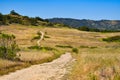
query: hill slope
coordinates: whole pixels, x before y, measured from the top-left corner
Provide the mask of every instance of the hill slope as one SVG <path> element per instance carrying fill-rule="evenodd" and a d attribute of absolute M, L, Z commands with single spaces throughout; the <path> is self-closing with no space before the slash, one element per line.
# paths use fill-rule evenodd
<path fill-rule="evenodd" d="M 53 18 L 51 19 L 47 19 L 51 22 L 54 23 L 58 23 L 68 25 L 68 26 L 77 28 L 82 26 L 86 26 L 91 28 L 95 28 L 105 30 L 120 30 L 120 20 L 101 20 L 97 21 L 93 20 L 89 20 L 83 19 L 82 20 L 67 18 Z"/>
<path fill-rule="evenodd" d="M 4 25 L 15 24 L 20 24 L 30 26 L 30 25 L 35 26 L 40 26 L 38 25 L 47 26 L 53 26 L 53 24 L 48 22 L 48 21 L 39 17 L 33 17 L 25 16 L 21 15 L 13 10 L 8 14 L 5 14 L 5 15 L 1 13 L 0 14 L 0 25 Z"/>

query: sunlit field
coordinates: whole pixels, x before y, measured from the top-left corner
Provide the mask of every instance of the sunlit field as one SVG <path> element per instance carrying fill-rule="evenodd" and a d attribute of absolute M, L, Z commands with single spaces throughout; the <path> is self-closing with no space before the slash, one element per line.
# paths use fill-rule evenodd
<path fill-rule="evenodd" d="M 13 71 L 14 71 L 15 67 L 22 66 L 22 68 L 25 67 L 35 64 L 52 61 L 54 59 L 58 57 L 66 52 L 71 52 L 75 61 L 72 65 L 72 69 L 68 75 L 67 73 L 67 79 L 70 80 L 115 80 L 119 80 L 120 78 L 120 54 L 120 43 L 118 42 L 106 42 L 101 39 L 105 38 L 118 35 L 120 34 L 119 32 L 110 33 L 90 32 L 80 31 L 75 29 L 65 28 L 53 28 L 41 26 L 29 26 L 17 25 L 13 24 L 15 25 L 5 26 L 1 27 L 0 30 L 3 32 L 1 33 L 12 34 L 16 36 L 17 45 L 18 43 L 20 50 L 17 54 L 18 56 L 19 54 L 20 61 L 12 61 L 8 60 L 0 59 L 0 73 L 3 74 Z M 42 40 L 41 45 L 42 49 L 30 49 L 29 47 L 38 45 L 37 44 L 37 40 L 32 40 L 37 34 L 38 31 L 43 31 L 45 34 L 44 40 Z M 5 72 L 5 69 L 6 71 L 9 66 L 9 70 Z M 23 64 L 25 65 L 27 66 L 23 66 Z M 13 66 L 15 66 L 14 67 L 10 67 Z"/>

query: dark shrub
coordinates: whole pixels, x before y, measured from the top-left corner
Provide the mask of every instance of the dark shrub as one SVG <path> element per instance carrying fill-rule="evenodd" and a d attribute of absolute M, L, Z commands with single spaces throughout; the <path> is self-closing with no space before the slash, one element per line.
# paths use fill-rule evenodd
<path fill-rule="evenodd" d="M 77 48 L 73 48 L 72 50 L 73 52 L 78 53 L 79 51 Z"/>

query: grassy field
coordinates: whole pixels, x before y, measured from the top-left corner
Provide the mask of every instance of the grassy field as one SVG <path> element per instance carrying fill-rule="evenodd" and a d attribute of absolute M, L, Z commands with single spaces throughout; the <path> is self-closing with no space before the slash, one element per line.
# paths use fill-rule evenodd
<path fill-rule="evenodd" d="M 26 67 L 32 64 L 36 64 L 46 62 L 48 62 L 58 57 L 62 54 L 66 52 L 71 52 L 76 61 L 73 65 L 71 72 L 68 75 L 68 79 L 71 80 L 120 80 L 120 43 L 118 42 L 107 42 L 103 41 L 103 38 L 120 35 L 120 32 L 115 33 L 108 33 L 90 32 L 80 31 L 75 29 L 63 28 L 53 28 L 38 26 L 39 27 L 33 26 L 13 25 L 9 25 L 11 26 L 6 26 L 0 27 L 0 31 L 4 32 L 2 33 L 14 34 L 16 37 L 17 44 L 18 44 L 21 50 L 21 51 L 16 54 L 20 55 L 20 60 L 23 62 L 17 62 L 0 59 L 0 74 L 4 74 L 10 71 L 12 71 L 11 69 L 5 72 L 3 71 L 7 70 L 8 67 L 15 66 L 21 66 Z M 36 40 L 31 41 L 37 34 L 38 31 L 42 31 L 45 32 L 45 36 L 48 36 L 42 41 L 41 46 L 44 48 L 39 50 L 35 49 L 29 49 L 27 48 L 33 46 L 37 45 Z M 13 71 L 15 70 L 12 67 Z M 5 64 L 3 63 L 7 63 L 7 65 Z M 25 65 L 27 66 L 22 66 Z"/>
<path fill-rule="evenodd" d="M 114 49 L 116 48 L 98 48 L 90 49 L 92 48 L 89 48 L 85 49 L 80 49 L 80 53 L 78 54 L 73 54 L 73 55 L 76 60 L 76 62 L 74 64 L 73 69 L 69 75 L 69 80 L 120 80 L 120 53 L 119 55 L 120 51 L 120 48 Z"/>
<path fill-rule="evenodd" d="M 19 46 L 20 50 L 20 51 L 16 54 L 19 55 L 20 61 L 12 61 L 0 59 L 0 75 L 2 75 L 12 71 L 16 71 L 14 70 L 19 69 L 26 67 L 27 67 L 33 64 L 38 64 L 40 63 L 52 61 L 53 59 L 57 58 L 62 54 L 69 51 L 70 53 L 71 49 L 72 48 L 65 48 L 65 49 L 61 47 L 57 47 L 56 45 L 63 46 L 76 46 L 76 43 L 78 47 L 79 46 L 78 42 L 79 38 L 79 31 L 66 28 L 51 28 L 39 26 L 38 27 L 34 26 L 29 26 L 17 25 L 13 24 L 15 25 L 5 26 L 0 27 L 0 31 L 3 33 L 10 34 L 12 34 L 16 36 L 16 41 Z M 29 47 L 33 46 L 33 47 L 37 45 L 37 40 L 31 40 L 38 35 L 37 34 L 38 31 L 43 31 L 45 33 L 45 37 L 41 44 L 42 49 L 31 49 L 27 47 Z M 70 39 L 73 37 L 76 41 L 76 42 Z M 73 32 L 74 34 L 71 33 Z M 75 35 L 77 36 L 74 36 Z M 7 64 L 4 64 L 5 63 Z"/>
<path fill-rule="evenodd" d="M 120 80 L 120 43 L 118 42 L 106 42 L 102 41 L 102 38 L 105 38 L 113 36 L 120 35 L 120 33 L 92 33 L 88 34 L 85 34 L 84 37 L 86 36 L 86 40 L 88 41 L 83 42 L 82 46 L 80 43 L 79 52 L 78 54 L 73 53 L 73 57 L 77 60 L 76 61 L 73 66 L 72 69 L 72 70 L 68 76 L 69 76 L 68 80 Z M 88 43 L 87 45 L 85 44 Z M 97 35 L 99 36 L 96 36 Z"/>

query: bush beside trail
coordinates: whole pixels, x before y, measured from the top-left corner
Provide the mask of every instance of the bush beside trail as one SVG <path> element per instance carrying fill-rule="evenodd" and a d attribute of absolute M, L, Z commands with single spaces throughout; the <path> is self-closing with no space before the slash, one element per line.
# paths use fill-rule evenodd
<path fill-rule="evenodd" d="M 16 54 L 19 49 L 17 43 L 16 45 L 15 36 L 14 35 L 10 35 L 1 33 L 0 36 L 0 58 L 6 59 L 13 60 L 17 58 L 17 55 Z"/>

